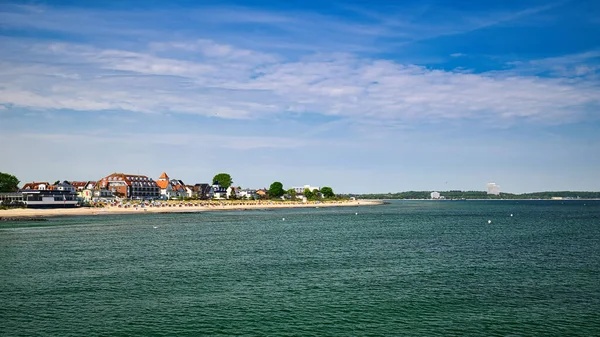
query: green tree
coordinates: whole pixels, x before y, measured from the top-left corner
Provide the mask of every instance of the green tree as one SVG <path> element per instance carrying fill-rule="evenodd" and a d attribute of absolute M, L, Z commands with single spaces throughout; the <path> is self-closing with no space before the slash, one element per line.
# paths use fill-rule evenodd
<path fill-rule="evenodd" d="M 303 192 L 304 196 L 309 200 L 311 200 L 315 199 L 315 193 L 311 190 L 307 188 L 305 188 Z"/>
<path fill-rule="evenodd" d="M 0 172 L 0 192 L 16 192 L 18 189 L 19 180 L 13 175 L 8 174 L 6 173 Z"/>
<path fill-rule="evenodd" d="M 268 192 L 270 198 L 278 198 L 284 195 L 285 191 L 283 188 L 283 184 L 280 182 L 273 182 L 270 186 Z"/>
<path fill-rule="evenodd" d="M 291 188 L 286 191 L 286 194 L 289 194 L 291 196 L 291 200 L 296 200 L 297 193 L 295 189 L 293 188 Z"/>
<path fill-rule="evenodd" d="M 320 191 L 326 199 L 327 198 L 331 198 L 335 197 L 335 195 L 331 187 L 322 187 Z"/>
<path fill-rule="evenodd" d="M 222 188 L 226 189 L 230 187 L 232 185 L 233 181 L 230 175 L 226 173 L 220 173 L 216 175 L 215 175 L 213 179 L 213 184 L 219 184 Z"/>

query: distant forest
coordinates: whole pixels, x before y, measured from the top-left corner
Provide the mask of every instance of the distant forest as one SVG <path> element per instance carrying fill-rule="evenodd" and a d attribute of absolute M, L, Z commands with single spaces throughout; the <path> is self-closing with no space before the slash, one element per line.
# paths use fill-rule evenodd
<path fill-rule="evenodd" d="M 500 193 L 500 195 L 491 195 L 484 191 L 439 191 L 440 195 L 446 199 L 550 199 L 554 197 L 558 197 L 566 199 L 600 199 L 600 192 L 565 191 L 555 191 L 528 193 L 520 194 L 504 193 Z M 408 191 L 406 192 L 380 194 L 364 194 L 358 195 L 359 198 L 368 199 L 430 199 L 431 191 Z"/>

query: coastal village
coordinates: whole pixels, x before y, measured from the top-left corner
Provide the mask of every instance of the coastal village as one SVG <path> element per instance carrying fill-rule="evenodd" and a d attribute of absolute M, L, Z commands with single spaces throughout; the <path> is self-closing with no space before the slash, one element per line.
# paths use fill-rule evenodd
<path fill-rule="evenodd" d="M 215 176 L 211 183 L 203 183 L 187 184 L 180 179 L 171 177 L 165 172 L 159 175 L 157 179 L 144 175 L 114 172 L 96 181 L 58 181 L 51 183 L 46 181 L 25 183 L 18 190 L 7 193 L 0 193 L 0 203 L 5 206 L 22 206 L 30 208 L 39 207 L 67 207 L 109 205 L 116 206 L 124 206 L 134 204 L 156 205 L 160 204 L 169 205 L 165 201 L 172 200 L 186 201 L 201 200 L 205 201 L 212 200 L 216 201 L 235 200 L 275 200 L 304 202 L 315 201 L 336 197 L 331 188 L 306 185 L 290 188 L 284 191 L 282 183 L 275 182 L 268 188 L 260 188 L 256 189 L 236 187 L 232 185 L 231 175 L 224 173 L 220 173 Z"/>

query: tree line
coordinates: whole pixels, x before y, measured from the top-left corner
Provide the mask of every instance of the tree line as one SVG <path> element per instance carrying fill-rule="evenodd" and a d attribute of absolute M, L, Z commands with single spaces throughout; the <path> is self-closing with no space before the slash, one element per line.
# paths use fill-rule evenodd
<path fill-rule="evenodd" d="M 298 193 L 294 188 L 291 188 L 286 190 L 281 182 L 276 181 L 272 183 L 267 191 L 267 198 L 272 199 L 277 199 L 287 195 L 292 200 L 296 200 Z M 322 198 L 329 199 L 335 198 L 336 196 L 331 187 L 326 186 L 316 190 L 311 190 L 306 188 L 301 194 L 309 200 L 318 200 Z M 217 184 L 225 189 L 229 188 L 233 184 L 233 180 L 230 174 L 226 173 L 218 173 L 213 178 L 213 184 Z"/>
<path fill-rule="evenodd" d="M 440 191 L 439 194 L 447 199 L 488 199 L 492 200 L 497 199 L 549 199 L 556 197 L 574 199 L 580 198 L 583 199 L 600 199 L 600 192 L 576 191 L 550 191 L 518 194 L 508 193 L 501 193 L 497 195 L 488 194 L 484 191 Z M 363 199 L 430 199 L 431 191 L 404 191 L 406 192 L 370 194 L 362 194 L 357 196 Z"/>

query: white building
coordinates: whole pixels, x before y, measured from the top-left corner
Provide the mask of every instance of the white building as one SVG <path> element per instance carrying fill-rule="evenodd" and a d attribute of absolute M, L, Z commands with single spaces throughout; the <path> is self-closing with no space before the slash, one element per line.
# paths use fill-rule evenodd
<path fill-rule="evenodd" d="M 227 199 L 228 197 L 228 190 L 222 187 L 217 183 L 216 183 L 212 185 L 212 189 L 213 193 L 212 194 L 214 199 Z"/>
<path fill-rule="evenodd" d="M 500 186 L 493 182 L 491 182 L 487 184 L 487 194 L 498 195 L 500 194 Z"/>
<path fill-rule="evenodd" d="M 66 181 L 63 181 L 63 182 L 56 185 L 55 184 L 55 189 L 61 191 L 67 191 L 72 193 L 76 193 L 77 192 L 76 188 Z"/>
<path fill-rule="evenodd" d="M 256 196 L 256 190 L 252 189 L 242 189 L 240 190 L 236 190 L 237 197 L 239 198 L 250 199 L 254 199 Z"/>
<path fill-rule="evenodd" d="M 160 193 L 163 197 L 167 199 L 183 197 L 189 197 L 190 193 L 183 182 L 183 181 L 175 179 L 170 179 L 168 175 L 164 171 L 155 184 L 160 188 Z"/>
<path fill-rule="evenodd" d="M 438 192 L 431 192 L 430 196 L 432 200 L 433 199 L 440 199 L 440 193 Z"/>
<path fill-rule="evenodd" d="M 316 190 L 320 190 L 320 187 L 318 187 L 307 185 L 302 186 L 304 187 L 293 187 L 293 188 L 297 194 L 303 194 L 305 189 L 308 189 L 312 191 Z"/>
<path fill-rule="evenodd" d="M 226 198 L 228 199 L 233 197 L 238 198 L 239 196 L 239 192 L 237 188 L 232 186 L 231 186 L 227 188 L 226 193 Z"/>

